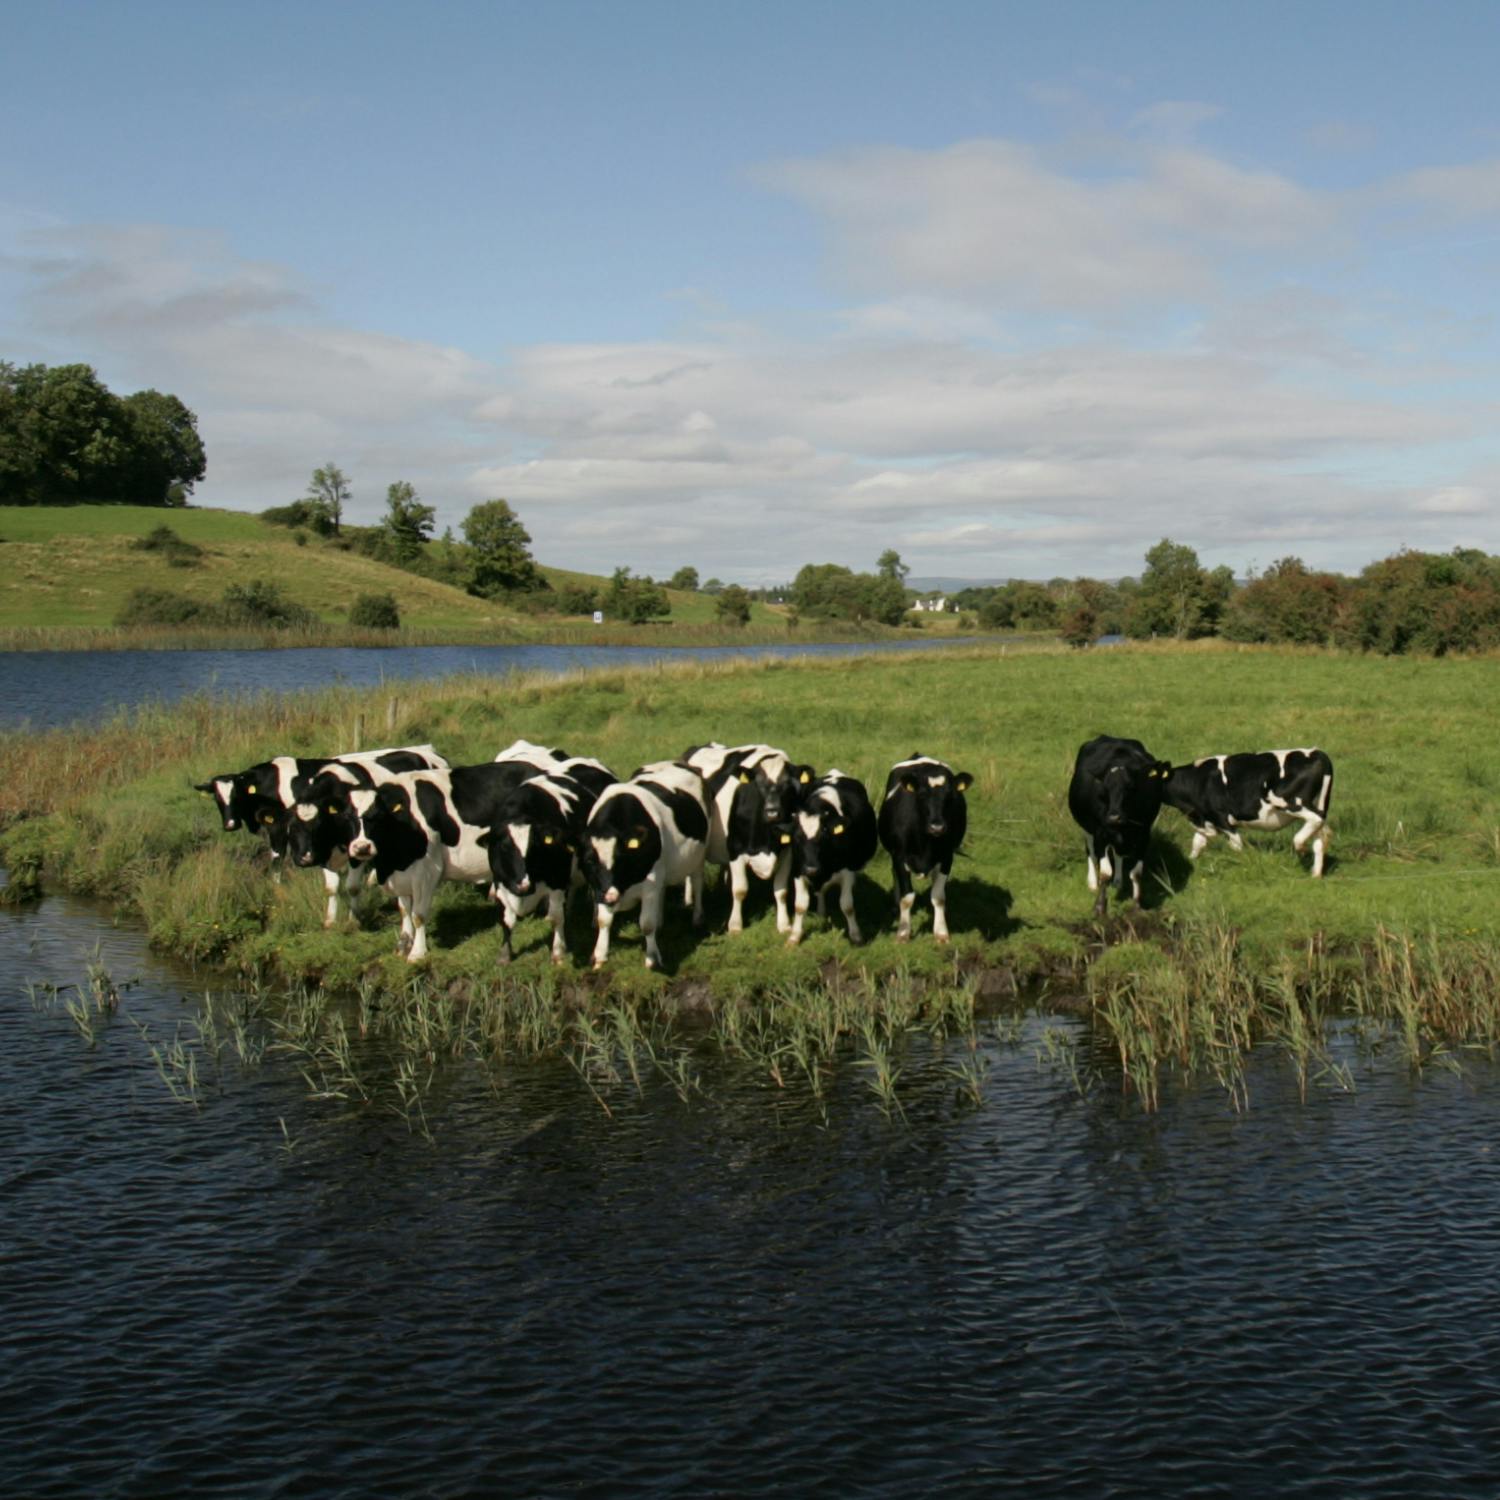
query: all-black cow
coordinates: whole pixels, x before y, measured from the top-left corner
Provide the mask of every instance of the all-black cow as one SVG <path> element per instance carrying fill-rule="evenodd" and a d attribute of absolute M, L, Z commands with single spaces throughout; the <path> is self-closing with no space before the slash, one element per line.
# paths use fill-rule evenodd
<path fill-rule="evenodd" d="M 1155 759 L 1139 740 L 1100 735 L 1079 748 L 1068 793 L 1069 811 L 1085 833 L 1089 889 L 1096 892 L 1095 916 L 1105 915 L 1108 887 L 1112 878 L 1122 895 L 1128 871 L 1134 900 L 1140 905 L 1141 881 L 1152 826 L 1161 805 L 1170 764 Z"/>
<path fill-rule="evenodd" d="M 826 890 L 837 884 L 850 941 L 859 944 L 863 939 L 855 917 L 853 893 L 858 873 L 863 870 L 878 848 L 877 818 L 865 787 L 859 780 L 833 769 L 811 785 L 793 823 L 793 879 L 795 912 L 787 944 L 796 945 L 803 935 L 804 918 L 815 893 L 819 915 L 824 915 Z"/>
<path fill-rule="evenodd" d="M 552 961 L 561 965 L 566 955 L 564 928 L 566 896 L 579 877 L 579 857 L 589 815 L 602 789 L 561 773 L 548 773 L 524 782 L 505 795 L 492 828 L 479 842 L 488 849 L 492 895 L 501 907 L 504 934 L 503 963 L 512 959 L 511 938 L 516 922 L 546 901 L 553 930 Z"/>
<path fill-rule="evenodd" d="M 592 959 L 596 970 L 607 962 L 614 914 L 641 905 L 640 926 L 646 944 L 645 967 L 655 969 L 662 963 L 656 935 L 661 924 L 667 887 L 682 884 L 696 924 L 701 924 L 703 867 L 709 836 L 709 810 L 701 774 L 677 762 L 659 762 L 639 768 L 628 782 L 617 783 L 602 792 L 589 815 L 580 863 L 596 901 L 597 939 Z"/>
<path fill-rule="evenodd" d="M 968 772 L 955 772 L 944 762 L 917 753 L 897 764 L 889 772 L 878 820 L 879 840 L 891 857 L 897 902 L 898 924 L 897 941 L 910 939 L 911 913 L 915 898 L 911 877 L 930 878 L 934 939 L 941 944 L 949 940 L 946 912 L 946 889 L 955 855 L 967 831 L 966 792 L 974 780 Z"/>
<path fill-rule="evenodd" d="M 717 743 L 690 748 L 683 756 L 684 763 L 702 773 L 709 802 L 710 828 L 707 860 L 728 868 L 731 898 L 728 932 L 743 931 L 743 901 L 748 893 L 750 873 L 772 882 L 778 932 L 787 933 L 791 928 L 788 895 L 790 881 L 794 816 L 815 774 L 811 766 L 795 764 L 785 752 L 766 745 L 723 746 Z"/>
<path fill-rule="evenodd" d="M 1240 828 L 1276 830 L 1296 821 L 1300 826 L 1292 841 L 1298 854 L 1312 841 L 1312 875 L 1316 878 L 1323 874 L 1326 845 L 1331 833 L 1326 821 L 1333 782 L 1332 758 L 1317 748 L 1206 756 L 1189 765 L 1172 767 L 1164 782 L 1163 800 L 1187 817 L 1195 830 L 1189 857 L 1196 859 L 1211 838 L 1222 832 L 1236 851 L 1242 848 Z"/>

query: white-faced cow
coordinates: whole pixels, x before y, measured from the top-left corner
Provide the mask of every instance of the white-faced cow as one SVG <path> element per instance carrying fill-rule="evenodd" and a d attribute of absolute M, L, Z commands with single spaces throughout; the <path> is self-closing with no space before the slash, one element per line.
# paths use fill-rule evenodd
<path fill-rule="evenodd" d="M 743 907 L 751 874 L 772 882 L 777 928 L 782 934 L 790 931 L 789 893 L 794 816 L 815 774 L 811 766 L 795 764 L 785 752 L 766 745 L 724 746 L 717 743 L 689 748 L 682 760 L 703 775 L 711 815 L 707 861 L 728 867 L 732 906 L 727 930 L 732 933 L 743 931 Z"/>
<path fill-rule="evenodd" d="M 493 828 L 479 840 L 488 851 L 492 897 L 500 904 L 504 934 L 503 963 L 512 961 L 512 934 L 518 919 L 529 914 L 545 901 L 553 931 L 552 962 L 562 964 L 566 955 L 564 928 L 566 898 L 573 884 L 580 879 L 578 856 L 584 839 L 588 816 L 604 786 L 589 783 L 561 773 L 548 773 L 522 783 L 507 793 L 497 812 Z"/>
<path fill-rule="evenodd" d="M 916 753 L 891 768 L 878 818 L 879 839 L 892 861 L 898 913 L 897 941 L 909 941 L 915 893 L 911 877 L 930 878 L 934 939 L 947 944 L 946 889 L 956 851 L 962 843 L 967 827 L 966 792 L 974 780 L 968 772 L 956 772 L 944 762 Z"/>
<path fill-rule="evenodd" d="M 396 897 L 402 916 L 400 943 L 412 963 L 427 956 L 427 928 L 434 893 L 443 879 L 490 885 L 489 853 L 481 839 L 493 828 L 506 794 L 517 784 L 514 764 L 494 763 L 397 776 L 379 787 L 353 790 L 348 797 L 357 828 L 348 848 L 351 860 L 373 862 L 375 877 Z"/>
<path fill-rule="evenodd" d="M 225 832 L 241 829 L 266 835 L 274 859 L 287 850 L 288 813 L 297 799 L 297 788 L 332 766 L 349 767 L 351 775 L 382 773 L 446 767 L 448 762 L 430 745 L 347 753 L 337 757 L 298 758 L 280 755 L 239 772 L 215 776 L 194 788 L 215 800 Z"/>
<path fill-rule="evenodd" d="M 1210 839 L 1222 832 L 1236 851 L 1243 847 L 1239 829 L 1274 830 L 1299 822 L 1292 846 L 1299 854 L 1311 840 L 1313 877 L 1321 877 L 1330 830 L 1326 822 L 1333 781 L 1331 757 L 1318 748 L 1213 755 L 1170 770 L 1164 782 L 1163 800 L 1186 816 L 1195 830 L 1189 857 L 1197 859 Z"/>
<path fill-rule="evenodd" d="M 1169 764 L 1155 759 L 1138 740 L 1101 735 L 1079 747 L 1068 793 L 1069 811 L 1085 833 L 1089 889 L 1096 892 L 1095 916 L 1105 915 L 1109 882 L 1113 879 L 1122 895 L 1127 872 L 1137 906 L 1141 900 L 1141 880 L 1152 826 L 1161 805 Z"/>
<path fill-rule="evenodd" d="M 657 969 L 662 962 L 656 935 L 662 921 L 666 889 L 683 884 L 686 903 L 692 907 L 695 926 L 701 924 L 703 870 L 709 835 L 709 810 L 702 777 L 696 770 L 675 762 L 658 762 L 639 768 L 629 781 L 605 788 L 588 816 L 580 865 L 595 898 L 598 935 L 592 958 L 596 970 L 607 962 L 614 914 L 640 905 L 646 968 Z"/>
<path fill-rule="evenodd" d="M 811 897 L 816 894 L 818 914 L 824 915 L 826 891 L 837 884 L 850 942 L 860 944 L 863 939 L 855 917 L 853 894 L 858 873 L 863 870 L 878 848 L 877 819 L 865 786 L 858 780 L 833 769 L 811 785 L 793 821 L 793 876 L 795 913 L 787 942 L 790 946 L 800 942 Z"/>

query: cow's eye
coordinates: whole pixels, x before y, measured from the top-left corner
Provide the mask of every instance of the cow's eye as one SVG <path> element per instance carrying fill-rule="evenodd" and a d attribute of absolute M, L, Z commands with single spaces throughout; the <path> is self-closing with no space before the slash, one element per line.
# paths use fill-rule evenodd
<path fill-rule="evenodd" d="M 842 835 L 844 832 L 844 824 L 838 824 L 834 826 L 833 831 L 834 835 Z"/>

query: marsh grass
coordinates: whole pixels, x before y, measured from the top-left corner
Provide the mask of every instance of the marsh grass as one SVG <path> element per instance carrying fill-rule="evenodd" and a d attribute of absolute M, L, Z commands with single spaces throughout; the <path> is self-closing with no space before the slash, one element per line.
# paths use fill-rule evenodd
<path fill-rule="evenodd" d="M 1495 1051 L 1500 973 L 1494 914 L 1500 883 L 1500 778 L 1486 760 L 1500 661 L 1377 660 L 1299 651 L 1141 648 L 1077 654 L 958 647 L 942 655 L 679 664 L 572 678 L 476 677 L 402 686 L 399 697 L 348 689 L 244 702 L 203 699 L 119 717 L 87 735 L 7 736 L 3 853 L 20 896 L 46 881 L 103 896 L 140 915 L 158 945 L 292 993 L 269 1045 L 295 1049 L 314 1089 L 334 1101 L 393 1097 L 414 1130 L 428 1128 L 412 1104 L 452 1058 L 567 1060 L 604 1105 L 661 1087 L 689 1103 L 699 1097 L 704 1056 L 752 1067 L 772 1091 L 826 1109 L 830 1080 L 852 1067 L 877 1105 L 899 1120 L 913 1034 L 955 1049 L 953 1089 L 973 1103 L 984 1079 L 971 1039 L 995 1005 L 977 1003 L 981 980 L 999 971 L 1047 1005 L 1078 997 L 1094 1041 L 1083 1049 L 1056 1035 L 1039 1046 L 1038 1061 L 1084 1091 L 1111 1080 L 1148 1109 L 1176 1078 L 1212 1077 L 1237 1109 L 1249 1104 L 1245 1057 L 1267 1044 L 1285 1052 L 1304 1092 L 1354 1082 L 1329 1035 L 1349 1015 L 1376 1046 L 1425 1069 Z M 744 935 L 727 937 L 724 883 L 709 879 L 707 935 L 695 935 L 674 897 L 661 938 L 669 975 L 645 972 L 633 916 L 622 919 L 606 973 L 587 970 L 592 933 L 586 902 L 569 907 L 569 964 L 554 971 L 540 916 L 517 927 L 517 962 L 502 976 L 494 911 L 468 888 L 444 886 L 433 915 L 434 956 L 415 974 L 395 952 L 392 909 L 378 893 L 333 932 L 321 929 L 321 881 L 297 872 L 273 884 L 257 840 L 223 833 L 190 782 L 276 754 L 346 749 L 361 721 L 387 742 L 435 741 L 455 762 L 486 760 L 517 735 L 598 756 L 621 772 L 707 739 L 782 743 L 800 758 L 862 777 L 877 796 L 889 764 L 919 749 L 973 773 L 969 838 L 950 887 L 951 948 L 934 945 L 924 896 L 910 945 L 894 942 L 889 868 L 878 855 L 855 890 L 865 946 L 851 948 L 837 919 L 811 919 L 802 947 L 788 951 L 773 926 L 768 888 L 753 884 Z M 1096 732 L 1133 734 L 1173 761 L 1226 749 L 1322 743 L 1336 759 L 1329 875 L 1313 883 L 1285 835 L 1248 835 L 1243 854 L 1215 845 L 1193 864 L 1185 822 L 1167 810 L 1156 827 L 1144 912 L 1117 908 L 1095 923 L 1065 792 L 1075 745 Z M 342 1035 L 321 1019 L 334 1004 L 354 1007 Z M 412 1059 L 397 1088 L 382 1046 Z"/>

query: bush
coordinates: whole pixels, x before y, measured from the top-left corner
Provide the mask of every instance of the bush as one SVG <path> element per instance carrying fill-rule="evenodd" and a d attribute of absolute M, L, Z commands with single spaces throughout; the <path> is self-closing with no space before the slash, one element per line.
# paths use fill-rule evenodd
<path fill-rule="evenodd" d="M 131 593 L 115 616 L 116 626 L 162 625 L 177 626 L 191 624 L 208 623 L 213 608 L 185 595 L 166 590 L 149 588 L 138 588 Z"/>
<path fill-rule="evenodd" d="M 723 589 L 717 596 L 716 605 L 716 617 L 721 624 L 736 627 L 743 627 L 748 623 L 751 615 L 751 603 L 750 596 L 744 588 L 736 584 L 731 584 Z"/>
<path fill-rule="evenodd" d="M 260 513 L 260 517 L 265 523 L 293 528 L 307 528 L 321 535 L 330 535 L 333 531 L 333 523 L 324 510 L 311 500 L 301 499 L 284 506 L 267 508 Z"/>
<path fill-rule="evenodd" d="M 196 567 L 203 556 L 203 549 L 177 534 L 170 526 L 164 524 L 158 526 L 145 536 L 131 543 L 132 550 L 162 553 L 170 567 Z"/>
<path fill-rule="evenodd" d="M 348 621 L 351 626 L 373 629 L 396 629 L 400 627 L 399 607 L 396 600 L 391 593 L 373 594 L 360 594 L 349 609 Z"/>
<path fill-rule="evenodd" d="M 594 589 L 582 587 L 565 587 L 556 592 L 555 605 L 557 612 L 569 615 L 590 615 L 600 607 L 598 593 Z"/>
<path fill-rule="evenodd" d="M 266 580 L 254 580 L 244 585 L 232 584 L 225 591 L 218 611 L 223 623 L 234 625 L 249 625 L 285 628 L 306 626 L 314 623 L 315 617 L 312 611 L 286 598 L 277 585 Z"/>

